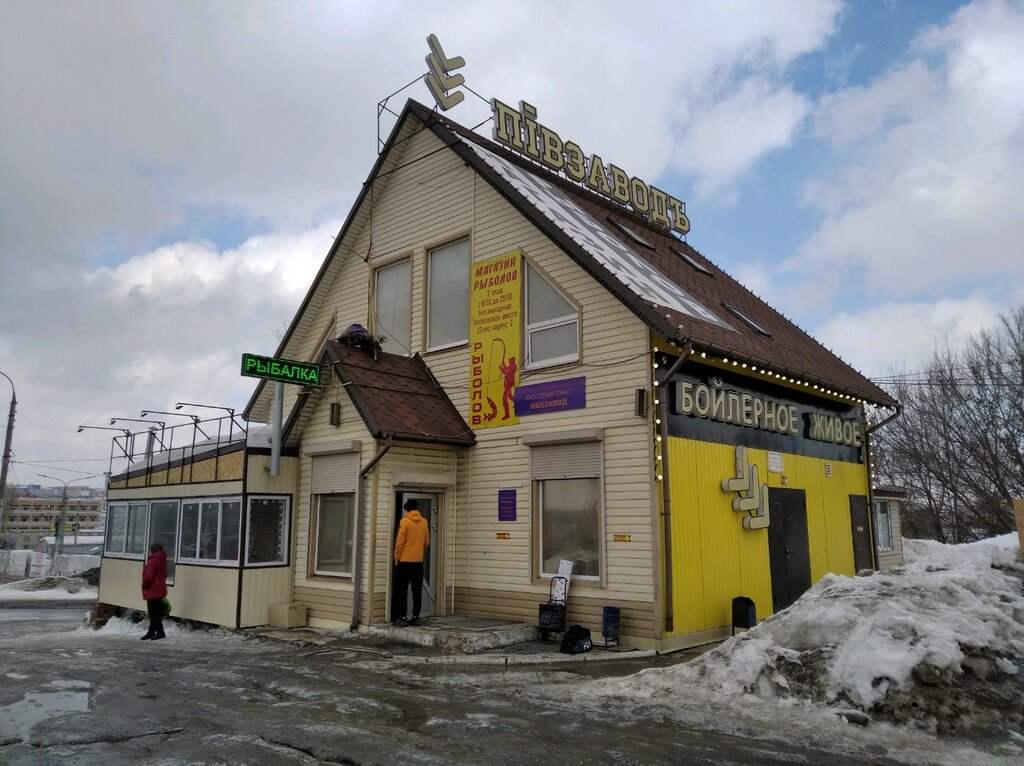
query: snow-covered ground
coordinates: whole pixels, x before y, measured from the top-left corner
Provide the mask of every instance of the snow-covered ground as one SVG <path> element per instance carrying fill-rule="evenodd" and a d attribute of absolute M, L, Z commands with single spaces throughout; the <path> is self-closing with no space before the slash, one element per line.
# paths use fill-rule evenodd
<path fill-rule="evenodd" d="M 631 676 L 539 686 L 536 693 L 628 715 L 678 721 L 689 726 L 796 743 L 807 742 L 836 752 L 915 763 L 951 764 L 1024 763 L 1024 566 L 1015 534 L 967 545 L 950 546 L 928 541 L 904 541 L 905 566 L 856 578 L 827 575 L 790 608 L 685 664 L 646 670 Z M 38 578 L 0 587 L 0 601 L 96 599 L 96 591 L 75 578 Z M 201 643 L 212 639 L 242 640 L 231 632 L 192 632 L 170 620 L 167 633 Z M 144 626 L 114 618 L 96 634 L 140 634 Z"/>
<path fill-rule="evenodd" d="M 705 705 L 746 717 L 753 723 L 762 715 L 766 724 L 777 728 L 781 711 L 795 725 L 834 718 L 862 725 L 908 729 L 991 744 L 993 752 L 1016 759 L 1024 747 L 1024 568 L 1016 534 L 954 547 L 930 541 L 905 541 L 905 566 L 860 577 L 826 576 L 792 606 L 689 663 L 666 669 L 650 669 L 629 677 L 597 680 L 579 692 L 593 699 L 621 698 L 676 710 Z"/>

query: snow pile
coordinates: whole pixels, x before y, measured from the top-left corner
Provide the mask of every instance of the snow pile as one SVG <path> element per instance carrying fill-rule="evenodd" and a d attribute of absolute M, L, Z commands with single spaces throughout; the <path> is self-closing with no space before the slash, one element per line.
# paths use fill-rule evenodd
<path fill-rule="evenodd" d="M 0 586 L 0 603 L 18 601 L 90 601 L 97 599 L 97 588 L 89 585 L 79 578 L 57 577 L 38 577 L 19 581 Z"/>
<path fill-rule="evenodd" d="M 944 734 L 993 732 L 1007 727 L 1024 728 L 1024 626 L 1023 565 L 1019 558 L 1016 534 L 955 547 L 928 541 L 905 541 L 906 566 L 857 578 L 827 575 L 791 607 L 685 665 L 602 682 L 607 693 L 635 696 L 679 695 L 690 684 L 730 694 L 748 694 L 795 703 L 811 702 L 860 711 L 897 723 L 912 722 Z"/>

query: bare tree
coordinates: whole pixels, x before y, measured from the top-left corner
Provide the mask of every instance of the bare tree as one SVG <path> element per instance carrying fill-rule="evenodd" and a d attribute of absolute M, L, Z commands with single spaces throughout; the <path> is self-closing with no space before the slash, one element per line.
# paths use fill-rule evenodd
<path fill-rule="evenodd" d="M 906 535 L 959 544 L 1013 530 L 1012 499 L 1024 496 L 1024 305 L 1001 317 L 1000 325 L 973 336 L 962 349 L 938 349 L 921 373 L 897 372 L 882 381 L 903 405 L 903 415 L 876 433 L 876 473 L 884 482 L 909 489 L 913 495 L 902 519 Z"/>

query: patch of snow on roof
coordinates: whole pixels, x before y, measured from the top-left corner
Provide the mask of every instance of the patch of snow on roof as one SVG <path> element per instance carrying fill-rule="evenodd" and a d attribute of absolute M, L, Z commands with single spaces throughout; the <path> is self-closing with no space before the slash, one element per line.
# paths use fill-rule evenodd
<path fill-rule="evenodd" d="M 606 227 L 552 184 L 526 171 L 488 150 L 469 141 L 467 146 L 476 153 L 517 190 L 548 219 L 569 236 L 632 292 L 653 304 L 670 308 L 689 316 L 709 322 L 729 330 L 734 329 L 675 283 L 640 257 L 607 231 Z"/>

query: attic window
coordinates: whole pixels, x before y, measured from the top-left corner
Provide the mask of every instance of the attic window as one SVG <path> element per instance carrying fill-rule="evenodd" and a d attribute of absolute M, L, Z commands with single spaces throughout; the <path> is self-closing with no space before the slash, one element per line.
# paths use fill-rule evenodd
<path fill-rule="evenodd" d="M 686 252 L 675 247 L 670 246 L 670 250 L 676 254 L 697 271 L 706 275 L 713 276 L 713 272 L 711 271 Z"/>
<path fill-rule="evenodd" d="M 757 323 L 746 315 L 739 309 L 732 305 L 727 303 L 721 304 L 732 314 L 743 322 L 751 329 L 765 338 L 774 339 L 770 333 Z"/>
<path fill-rule="evenodd" d="M 642 237 L 629 227 L 622 223 L 611 218 L 606 219 L 628 238 L 638 245 L 654 250 L 655 246 Z"/>

